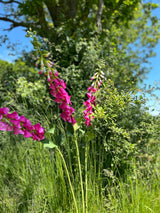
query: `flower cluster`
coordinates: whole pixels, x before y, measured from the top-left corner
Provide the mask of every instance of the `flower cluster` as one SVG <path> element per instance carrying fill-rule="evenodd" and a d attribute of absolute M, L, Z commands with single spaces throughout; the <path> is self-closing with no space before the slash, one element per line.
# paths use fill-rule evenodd
<path fill-rule="evenodd" d="M 95 88 L 91 86 L 92 87 L 88 88 L 89 93 L 87 93 L 88 100 L 85 102 L 84 103 L 84 104 L 86 108 L 84 111 L 84 117 L 86 121 L 85 122 L 86 125 L 89 126 L 91 125 L 91 119 L 92 119 L 95 117 L 91 114 L 93 114 L 93 110 L 92 112 L 93 106 L 91 105 L 95 105 L 95 101 L 96 97 L 91 93 L 95 93 L 96 92 L 96 88 Z"/>
<path fill-rule="evenodd" d="M 96 104 L 95 105 L 96 96 L 92 94 L 99 90 L 100 85 L 101 87 L 102 81 L 100 78 L 104 78 L 104 74 L 105 73 L 101 72 L 100 77 L 96 72 L 92 78 L 91 76 L 91 80 L 96 80 L 96 82 L 91 85 L 92 86 L 88 88 L 88 92 L 87 95 L 88 99 L 84 104 L 86 108 L 84 111 L 84 117 L 86 121 L 85 122 L 86 126 L 91 126 L 91 120 L 94 119 L 93 112 L 93 108 Z"/>
<path fill-rule="evenodd" d="M 50 87 L 51 91 L 50 92 L 55 98 L 54 102 L 60 103 L 59 107 L 62 111 L 61 115 L 60 115 L 63 120 L 73 124 L 73 126 L 76 122 L 76 121 L 72 114 L 74 113 L 75 109 L 69 105 L 73 105 L 72 104 L 70 100 L 71 96 L 69 96 L 65 89 L 66 89 L 66 84 L 63 80 L 58 77 L 58 72 L 53 70 L 54 71 L 50 71 L 49 74 L 48 82 L 50 83 Z"/>
<path fill-rule="evenodd" d="M 44 135 L 45 132 L 44 127 L 43 129 L 39 123 L 38 123 L 34 125 L 31 124 L 30 120 L 25 118 L 23 115 L 21 116 L 18 115 L 17 112 L 9 113 L 9 109 L 6 107 L 2 108 L 0 108 L 0 130 L 5 131 L 14 131 L 14 135 L 21 134 L 25 137 L 27 138 L 32 137 L 33 140 L 35 140 L 39 141 L 44 139 L 45 138 Z"/>

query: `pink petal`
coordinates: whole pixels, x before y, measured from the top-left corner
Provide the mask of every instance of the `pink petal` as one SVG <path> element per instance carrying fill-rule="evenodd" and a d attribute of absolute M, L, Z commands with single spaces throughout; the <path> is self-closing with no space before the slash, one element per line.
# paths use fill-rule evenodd
<path fill-rule="evenodd" d="M 74 126 L 75 122 L 76 124 L 77 122 L 73 116 L 72 119 L 72 123 Z"/>
<path fill-rule="evenodd" d="M 94 88 L 93 87 L 92 92 L 96 92 L 96 88 Z"/>
<path fill-rule="evenodd" d="M 94 86 L 92 86 L 88 88 L 88 91 L 91 91 L 93 87 Z"/>
<path fill-rule="evenodd" d="M 91 126 L 91 120 L 86 120 L 85 124 L 87 125 L 85 126 Z"/>
<path fill-rule="evenodd" d="M 54 101 L 57 103 L 62 103 L 64 101 L 62 99 L 58 98 L 57 97 Z"/>
<path fill-rule="evenodd" d="M 9 110 L 9 108 L 5 107 L 4 108 L 0 108 L 0 114 L 3 115 L 8 114 Z"/>
<path fill-rule="evenodd" d="M 27 138 L 32 137 L 32 135 L 29 131 L 25 130 L 24 131 L 24 137 Z"/>
<path fill-rule="evenodd" d="M 18 120 L 19 118 L 19 114 L 18 116 L 17 112 L 13 112 L 13 113 L 7 115 L 7 118 L 15 119 Z"/>
<path fill-rule="evenodd" d="M 0 130 L 3 131 L 12 131 L 13 129 L 13 127 L 7 123 L 5 122 L 0 121 Z"/>
<path fill-rule="evenodd" d="M 95 95 L 94 97 L 93 95 L 91 98 L 91 103 L 94 103 L 96 99 Z"/>
<path fill-rule="evenodd" d="M 87 97 L 90 98 L 91 98 L 92 94 L 91 92 L 89 93 L 87 93 Z"/>
<path fill-rule="evenodd" d="M 20 121 L 18 120 L 19 121 L 15 120 L 10 120 L 10 122 L 14 124 L 14 126 L 18 127 L 16 128 L 21 128 Z"/>
<path fill-rule="evenodd" d="M 44 131 L 45 133 L 44 128 L 41 127 L 40 123 L 38 123 L 34 125 L 34 129 L 39 133 L 44 133 Z"/>
<path fill-rule="evenodd" d="M 67 121 L 68 118 L 64 112 L 62 112 L 60 116 L 61 116 L 61 118 L 65 121 Z"/>
<path fill-rule="evenodd" d="M 87 107 L 88 105 L 89 107 L 91 102 L 89 98 L 85 103 L 84 101 L 84 105 Z"/>
<path fill-rule="evenodd" d="M 22 114 L 19 119 L 19 121 L 24 123 L 25 121 L 26 123 L 26 119 Z"/>
<path fill-rule="evenodd" d="M 14 135 L 21 134 L 23 135 L 24 133 L 25 132 L 21 129 L 14 127 Z"/>

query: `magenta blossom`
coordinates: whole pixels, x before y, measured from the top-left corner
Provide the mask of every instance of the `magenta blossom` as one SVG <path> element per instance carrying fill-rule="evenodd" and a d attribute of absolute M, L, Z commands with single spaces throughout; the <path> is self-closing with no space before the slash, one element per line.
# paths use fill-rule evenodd
<path fill-rule="evenodd" d="M 9 110 L 6 106 L 5 108 L 0 108 L 0 130 L 3 131 L 14 131 L 14 133 L 15 135 L 20 134 L 27 138 L 32 137 L 33 140 L 37 140 L 39 141 L 44 139 L 45 138 L 44 135 L 45 132 L 44 127 L 43 129 L 39 123 L 35 124 L 37 125 L 32 125 L 32 124 L 29 119 L 26 119 L 23 115 L 21 116 L 18 115 L 17 112 L 14 112 L 9 114 Z"/>
<path fill-rule="evenodd" d="M 4 122 L 0 121 L 0 130 L 5 131 L 12 131 L 13 129 L 13 127 L 6 122 Z"/>
<path fill-rule="evenodd" d="M 77 122 L 76 121 L 72 114 L 73 114 L 75 110 L 69 105 L 73 105 L 72 104 L 70 100 L 71 96 L 69 96 L 66 90 L 66 84 L 63 80 L 58 77 L 58 72 L 56 71 L 50 71 L 49 73 L 48 80 L 49 84 L 50 82 L 50 94 L 55 97 L 54 101 L 60 104 L 59 107 L 62 111 L 61 115 L 60 115 L 63 120 L 67 122 L 72 123 L 73 125 Z"/>
<path fill-rule="evenodd" d="M 3 107 L 5 108 L 0 108 L 0 115 L 4 115 L 8 114 L 9 110 L 7 107 Z"/>
<path fill-rule="evenodd" d="M 88 88 L 88 92 L 87 94 L 88 100 L 84 102 L 84 104 L 86 108 L 84 111 L 84 117 L 86 121 L 85 122 L 86 126 L 91 126 L 91 120 L 94 119 L 93 113 L 93 109 L 94 107 L 92 106 L 96 106 L 95 100 L 96 102 L 96 96 L 92 94 L 95 93 L 98 89 L 99 91 L 99 86 L 100 88 L 102 82 L 101 80 L 99 81 L 100 80 L 96 81 L 96 86 L 96 88 L 94 83 L 92 83 L 91 87 Z M 97 79 L 98 75 L 96 74 L 95 73 L 93 77 L 91 77 L 91 80 Z"/>
<path fill-rule="evenodd" d="M 69 106 L 72 105 L 72 104 L 70 100 L 71 96 L 69 96 L 66 90 L 65 91 L 67 85 L 66 84 L 63 80 L 58 77 L 59 73 L 55 70 L 53 69 L 54 63 L 48 60 L 45 65 L 46 67 L 45 71 L 41 71 L 44 70 L 43 62 L 41 65 L 41 69 L 39 72 L 39 74 L 43 74 L 48 78 L 48 82 L 50 85 L 49 90 L 50 88 L 50 94 L 55 98 L 54 100 L 55 102 L 60 104 L 60 109 L 62 109 L 62 112 L 60 116 L 61 116 L 63 120 L 69 122 L 73 125 L 77 122 L 76 121 L 72 114 L 73 114 L 75 110 L 72 110 L 74 109 Z"/>

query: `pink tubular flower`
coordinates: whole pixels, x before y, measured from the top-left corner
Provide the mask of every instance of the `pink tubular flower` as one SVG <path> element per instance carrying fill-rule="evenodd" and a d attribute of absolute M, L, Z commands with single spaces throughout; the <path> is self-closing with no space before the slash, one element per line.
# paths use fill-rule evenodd
<path fill-rule="evenodd" d="M 10 122 L 16 127 L 20 129 L 21 127 L 20 121 L 18 120 L 11 120 L 10 118 Z"/>
<path fill-rule="evenodd" d="M 20 134 L 24 135 L 24 130 L 20 129 L 16 127 L 12 128 L 14 129 L 14 135 Z"/>
<path fill-rule="evenodd" d="M 96 96 L 92 94 L 94 93 L 98 90 L 101 85 L 102 81 L 100 80 L 101 81 L 96 81 L 96 84 L 98 86 L 94 87 L 95 84 L 93 82 L 91 86 L 91 87 L 88 88 L 88 92 L 87 94 L 88 100 L 84 102 L 84 104 L 86 108 L 84 111 L 84 117 L 86 121 L 85 122 L 86 126 L 91 126 L 91 120 L 94 119 L 93 113 L 92 109 L 93 111 L 93 106 L 95 106 L 96 105 L 95 100 L 96 100 Z M 98 74 L 94 74 L 93 78 L 92 76 L 91 79 L 92 80 L 96 79 L 98 78 Z"/>
<path fill-rule="evenodd" d="M 8 114 L 9 110 L 7 107 L 3 107 L 5 108 L 0 108 L 0 115 L 4 115 Z"/>
<path fill-rule="evenodd" d="M 72 123 L 73 126 L 76 122 L 76 121 L 72 114 L 73 114 L 75 110 L 69 105 L 73 105 L 72 104 L 70 100 L 71 96 L 69 96 L 66 90 L 66 84 L 63 80 L 58 77 L 58 72 L 56 71 L 50 71 L 49 74 L 48 81 L 50 84 L 50 94 L 55 97 L 55 99 L 54 101 L 60 104 L 59 107 L 62 111 L 61 115 L 60 115 L 63 120 L 67 122 Z"/>
<path fill-rule="evenodd" d="M 0 121 L 0 130 L 3 131 L 12 131 L 13 129 L 13 127 L 6 122 L 4 122 Z"/>
<path fill-rule="evenodd" d="M 7 114 L 7 118 L 15 119 L 15 120 L 19 119 L 19 117 L 17 113 L 18 112 L 14 112 L 10 114 Z"/>
<path fill-rule="evenodd" d="M 65 89 L 66 89 L 66 84 L 63 80 L 58 77 L 59 72 L 53 69 L 54 63 L 49 60 L 46 60 L 48 61 L 44 64 L 41 61 L 41 70 L 40 70 L 39 74 L 44 74 L 44 76 L 47 76 L 48 83 L 50 84 L 49 90 L 50 88 L 50 94 L 54 97 L 56 98 L 53 100 L 61 105 L 59 106 L 62 110 L 61 116 L 63 120 L 69 122 L 73 125 L 77 122 L 76 121 L 72 114 L 74 113 L 74 112 L 73 108 L 70 108 L 70 104 L 71 106 L 72 104 L 70 100 L 71 96 L 69 96 Z M 46 67 L 45 72 L 41 71 L 42 70 L 44 69 L 44 66 Z"/>
<path fill-rule="evenodd" d="M 91 79 L 92 80 L 96 77 L 92 76 Z"/>
<path fill-rule="evenodd" d="M 37 124 L 33 126 L 34 131 L 32 132 L 32 136 L 33 140 L 38 140 L 39 141 L 44 139 L 45 138 L 44 135 L 45 132 L 44 127 L 43 129 L 39 123 L 37 123 Z"/>
<path fill-rule="evenodd" d="M 43 73 L 43 71 L 39 71 L 39 74 L 42 75 Z"/>
<path fill-rule="evenodd" d="M 25 138 L 26 138 L 32 137 L 33 141 L 34 139 L 32 135 L 29 131 L 25 130 L 24 129 L 24 134 L 23 134 Z"/>
<path fill-rule="evenodd" d="M 9 110 L 6 106 L 5 108 L 0 108 L 0 130 L 3 131 L 14 131 L 14 135 L 21 134 L 25 137 L 27 138 L 32 137 L 33 140 L 37 140 L 39 141 L 44 139 L 45 138 L 44 135 L 45 132 L 44 127 L 43 129 L 39 123 L 35 124 L 37 125 L 32 125 L 29 119 L 26 119 L 23 115 L 21 116 L 18 115 L 17 112 L 15 112 L 8 114 Z"/>

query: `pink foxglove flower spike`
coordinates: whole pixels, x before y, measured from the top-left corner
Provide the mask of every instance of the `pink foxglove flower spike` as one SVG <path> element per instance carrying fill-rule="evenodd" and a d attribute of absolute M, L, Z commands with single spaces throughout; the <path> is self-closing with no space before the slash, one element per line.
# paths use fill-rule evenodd
<path fill-rule="evenodd" d="M 0 108 L 0 130 L 3 131 L 14 131 L 14 135 L 21 134 L 25 137 L 27 138 L 32 137 L 33 141 L 34 140 L 40 141 L 44 139 L 45 137 L 44 138 L 45 129 L 41 127 L 41 126 L 38 122 L 36 125 L 32 125 L 29 119 L 26 119 L 23 115 L 21 116 L 18 115 L 17 112 L 9 113 L 9 109 L 6 107 L 2 108 Z"/>
<path fill-rule="evenodd" d="M 99 80 L 99 78 L 104 77 L 104 73 L 102 72 L 101 72 L 100 76 L 96 72 L 91 78 L 91 80 L 96 80 L 96 87 L 94 83 L 92 83 L 91 87 L 88 88 L 88 92 L 87 94 L 88 100 L 84 102 L 84 104 L 86 108 L 84 111 L 84 117 L 86 121 L 85 122 L 86 126 L 91 126 L 91 120 L 94 119 L 93 112 L 93 106 L 97 105 L 96 104 L 95 102 L 96 100 L 96 96 L 92 94 L 94 93 L 98 90 L 102 83 L 102 80 Z M 103 75 L 101 74 L 103 73 Z"/>
<path fill-rule="evenodd" d="M 74 113 L 75 109 L 69 105 L 73 105 L 72 104 L 70 100 L 71 96 L 69 96 L 65 89 L 66 89 L 66 84 L 63 80 L 58 77 L 58 72 L 56 71 L 51 72 L 50 70 L 49 75 L 48 82 L 50 83 L 50 87 L 51 91 L 50 92 L 55 98 L 54 102 L 60 103 L 59 107 L 62 111 L 61 115 L 60 115 L 63 120 L 67 122 L 72 123 L 73 125 L 77 122 L 76 121 L 72 114 Z"/>

